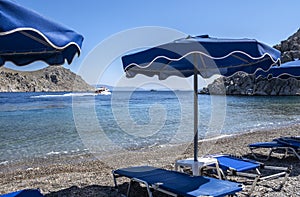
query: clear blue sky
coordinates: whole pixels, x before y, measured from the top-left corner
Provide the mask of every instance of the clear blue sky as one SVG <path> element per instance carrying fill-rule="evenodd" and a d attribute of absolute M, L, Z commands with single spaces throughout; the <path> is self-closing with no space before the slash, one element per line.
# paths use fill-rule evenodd
<path fill-rule="evenodd" d="M 76 73 L 82 62 L 89 52 L 101 42 L 114 34 L 128 29 L 145 26 L 160 26 L 175 29 L 190 35 L 195 35 L 208 34 L 213 37 L 250 38 L 254 38 L 267 44 L 274 45 L 285 39 L 300 28 L 300 14 L 299 10 L 300 6 L 300 1 L 288 0 L 284 1 L 280 0 L 251 0 L 247 1 L 235 0 L 172 0 L 153 0 L 149 1 L 133 0 L 122 1 L 80 0 L 14 0 L 24 6 L 32 9 L 47 17 L 63 24 L 73 29 L 83 35 L 85 39 L 83 45 L 81 57 L 75 59 L 72 65 L 64 65 Z M 113 76 L 117 76 L 123 73 L 122 66 L 114 63 L 110 71 Z M 114 77 L 109 77 L 102 82 L 113 85 L 114 81 Z M 84 75 L 85 80 L 89 80 Z"/>

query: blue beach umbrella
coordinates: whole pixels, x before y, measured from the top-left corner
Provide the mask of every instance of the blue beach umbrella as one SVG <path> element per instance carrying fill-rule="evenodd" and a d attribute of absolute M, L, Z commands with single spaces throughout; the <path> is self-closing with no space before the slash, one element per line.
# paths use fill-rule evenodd
<path fill-rule="evenodd" d="M 81 35 L 67 28 L 44 17 L 33 11 L 7 0 L 0 0 L 0 66 L 4 66 L 5 62 L 10 61 L 19 66 L 26 65 L 38 60 L 43 61 L 50 65 L 61 65 L 65 63 L 65 59 L 70 65 L 76 52 L 79 56 L 83 38 Z"/>
<path fill-rule="evenodd" d="M 222 39 L 212 38 L 206 35 L 205 36 L 189 37 L 181 39 L 132 54 L 126 55 L 122 57 L 123 67 L 127 77 L 133 77 L 138 74 L 142 74 L 148 76 L 152 76 L 157 75 L 161 81 L 171 76 L 187 77 L 194 76 L 194 160 L 197 161 L 198 153 L 198 74 L 204 78 L 208 78 L 215 74 L 220 74 L 224 76 L 229 76 L 239 71 L 242 71 L 248 73 L 253 73 L 258 69 L 268 70 L 273 65 L 280 64 L 280 52 L 277 50 L 253 39 Z"/>
<path fill-rule="evenodd" d="M 263 76 L 261 77 L 269 78 L 274 77 L 283 79 L 287 79 L 291 77 L 299 79 L 300 77 L 300 60 L 296 60 L 296 61 L 287 62 L 280 65 L 280 67 L 271 67 L 268 71 L 264 71 L 260 70 L 255 73 L 256 77 Z"/>

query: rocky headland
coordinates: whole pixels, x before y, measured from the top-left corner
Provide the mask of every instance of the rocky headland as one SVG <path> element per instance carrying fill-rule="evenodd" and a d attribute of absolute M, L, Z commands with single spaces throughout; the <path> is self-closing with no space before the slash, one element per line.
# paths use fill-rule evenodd
<path fill-rule="evenodd" d="M 281 62 L 283 63 L 295 60 L 296 59 L 300 59 L 300 29 L 298 29 L 298 31 L 289 37 L 285 40 L 281 41 L 281 43 L 274 46 L 274 48 L 275 48 L 281 52 Z"/>
<path fill-rule="evenodd" d="M 70 92 L 85 92 L 94 91 L 95 88 L 86 83 L 82 78 L 71 71 L 61 66 L 50 66 L 43 69 L 36 71 L 25 72 L 23 71 L 17 71 L 2 67 L 0 67 L 0 92 L 65 92 L 63 91 Z"/>
<path fill-rule="evenodd" d="M 287 79 L 258 77 L 257 79 L 255 75 L 249 75 L 245 73 L 239 72 L 232 76 L 228 77 L 222 77 L 218 78 L 212 83 L 202 89 L 199 93 L 206 94 L 215 94 L 220 95 L 224 94 L 231 95 L 300 95 L 300 80 L 295 78 L 291 77 Z M 283 63 L 300 59 L 300 28 L 298 31 L 289 37 L 285 40 L 281 41 L 281 43 L 274 46 L 274 47 L 281 52 L 281 62 Z"/>
<path fill-rule="evenodd" d="M 204 94 L 225 95 L 223 94 L 230 95 L 287 95 L 300 95 L 300 80 L 293 78 L 283 79 L 277 78 L 273 78 L 267 79 L 269 78 L 260 77 L 256 78 L 255 75 L 251 75 L 241 72 L 239 72 L 234 75 L 230 77 L 223 77 L 217 78 L 214 82 L 210 84 L 206 87 L 201 90 L 200 93 Z"/>

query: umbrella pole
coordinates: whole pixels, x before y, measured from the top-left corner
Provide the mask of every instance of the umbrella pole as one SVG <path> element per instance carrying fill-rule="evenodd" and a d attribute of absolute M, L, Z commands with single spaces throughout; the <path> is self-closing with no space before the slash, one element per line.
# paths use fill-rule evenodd
<path fill-rule="evenodd" d="M 197 161 L 198 159 L 198 78 L 196 62 L 197 62 L 195 57 L 194 77 L 194 161 Z"/>

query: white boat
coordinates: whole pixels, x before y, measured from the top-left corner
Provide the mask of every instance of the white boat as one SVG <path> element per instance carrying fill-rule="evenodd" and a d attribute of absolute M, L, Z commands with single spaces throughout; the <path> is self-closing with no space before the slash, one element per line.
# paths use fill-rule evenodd
<path fill-rule="evenodd" d="M 95 90 L 96 95 L 97 94 L 104 95 L 111 95 L 111 93 L 109 89 L 105 87 L 101 87 Z"/>

